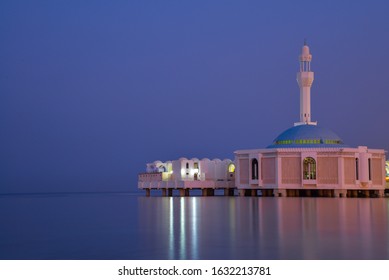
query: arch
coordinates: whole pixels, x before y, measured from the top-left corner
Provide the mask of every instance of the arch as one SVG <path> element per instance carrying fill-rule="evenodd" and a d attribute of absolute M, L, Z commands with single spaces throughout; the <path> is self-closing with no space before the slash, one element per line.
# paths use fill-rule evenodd
<path fill-rule="evenodd" d="M 165 166 L 164 165 L 160 165 L 159 167 L 158 165 L 158 172 L 166 172 L 167 171 Z"/>
<path fill-rule="evenodd" d="M 228 172 L 232 173 L 235 172 L 235 165 L 232 163 L 231 162 L 228 166 Z"/>
<path fill-rule="evenodd" d="M 252 180 L 257 180 L 258 178 L 258 161 L 255 157 L 251 162 L 251 166 L 252 174 L 251 173 Z"/>
<path fill-rule="evenodd" d="M 304 159 L 303 164 L 303 179 L 306 180 L 316 180 L 316 163 L 315 159 L 311 157 L 308 157 Z"/>

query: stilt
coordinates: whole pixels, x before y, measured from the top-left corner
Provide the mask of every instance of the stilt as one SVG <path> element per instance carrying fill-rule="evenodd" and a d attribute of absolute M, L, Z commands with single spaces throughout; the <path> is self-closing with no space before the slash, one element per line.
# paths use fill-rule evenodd
<path fill-rule="evenodd" d="M 256 197 L 257 195 L 257 190 L 256 189 L 252 189 L 251 191 L 251 195 L 252 197 Z"/>
<path fill-rule="evenodd" d="M 150 193 L 151 193 L 150 189 L 146 189 L 146 197 L 150 197 Z"/>
<path fill-rule="evenodd" d="M 369 190 L 365 190 L 364 194 L 365 192 L 365 197 L 368 197 L 366 198 L 370 197 L 370 191 Z"/>
<path fill-rule="evenodd" d="M 287 191 L 286 189 L 286 193 L 287 197 L 293 197 L 292 190 L 288 189 Z"/>
<path fill-rule="evenodd" d="M 207 189 L 202 189 L 202 196 L 205 196 L 203 197 L 208 196 L 207 191 Z"/>
<path fill-rule="evenodd" d="M 180 197 L 184 197 L 186 193 L 186 190 L 184 189 L 180 189 L 179 191 Z"/>
<path fill-rule="evenodd" d="M 283 189 L 282 190 L 278 189 L 276 190 L 274 190 L 274 195 L 277 197 L 286 197 L 287 195 L 287 190 Z"/>
<path fill-rule="evenodd" d="M 234 189 L 226 188 L 224 190 L 224 196 L 234 196 Z"/>
<path fill-rule="evenodd" d="M 334 195 L 335 197 L 339 197 L 344 198 L 342 197 L 347 197 L 347 190 L 334 190 Z"/>
<path fill-rule="evenodd" d="M 162 190 L 162 197 L 166 197 L 167 190 L 164 188 Z"/>
<path fill-rule="evenodd" d="M 241 197 L 245 196 L 245 189 L 240 189 L 239 192 L 239 196 L 243 196 Z"/>

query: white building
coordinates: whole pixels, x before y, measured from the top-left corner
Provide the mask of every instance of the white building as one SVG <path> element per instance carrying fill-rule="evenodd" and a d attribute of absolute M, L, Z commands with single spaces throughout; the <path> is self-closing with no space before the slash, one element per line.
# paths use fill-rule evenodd
<path fill-rule="evenodd" d="M 156 161 L 147 165 L 146 173 L 139 174 L 138 187 L 146 190 L 146 194 L 150 196 L 150 189 L 161 189 L 163 195 L 172 195 L 173 189 L 179 189 L 182 196 L 188 195 L 190 189 L 201 189 L 204 195 L 212 195 L 214 189 L 224 189 L 226 194 L 231 195 L 235 186 L 239 191 L 239 195 L 286 196 L 339 196 L 343 197 L 370 196 L 383 196 L 385 188 L 385 151 L 381 149 L 372 149 L 365 146 L 349 147 L 331 130 L 318 126 L 316 122 L 311 121 L 311 87 L 314 80 L 314 74 L 311 70 L 312 56 L 308 47 L 305 43 L 299 56 L 300 68 L 297 74 L 297 80 L 300 90 L 300 110 L 299 121 L 279 135 L 266 149 L 236 150 L 234 163 L 230 160 L 188 159 L 182 157 L 178 160 L 165 162 Z"/>
<path fill-rule="evenodd" d="M 308 46 L 304 44 L 300 58 L 300 70 L 297 74 L 297 81 L 300 88 L 300 119 L 293 126 L 282 133 L 266 149 L 240 150 L 235 152 L 236 173 L 236 186 L 239 190 L 241 195 L 257 195 L 257 190 L 261 191 L 262 195 L 289 196 L 313 195 L 318 196 L 383 196 L 385 187 L 385 151 L 381 149 L 371 149 L 365 146 L 349 147 L 332 131 L 318 126 L 316 122 L 311 122 L 310 91 L 314 78 L 310 63 L 312 59 Z"/>
<path fill-rule="evenodd" d="M 162 190 L 162 196 L 171 196 L 174 189 L 180 190 L 180 195 L 183 196 L 189 195 L 189 190 L 197 189 L 202 191 L 202 195 L 213 195 L 215 189 L 224 189 L 226 195 L 232 195 L 235 187 L 235 179 L 234 175 L 235 165 L 231 160 L 227 159 L 222 160 L 218 159 L 210 160 L 206 158 L 200 160 L 196 158 L 189 159 L 181 158 L 180 159 L 166 162 L 157 161 L 147 164 L 146 173 L 142 173 L 138 175 L 138 188 L 146 190 L 146 194 L 149 195 L 151 190 Z"/>

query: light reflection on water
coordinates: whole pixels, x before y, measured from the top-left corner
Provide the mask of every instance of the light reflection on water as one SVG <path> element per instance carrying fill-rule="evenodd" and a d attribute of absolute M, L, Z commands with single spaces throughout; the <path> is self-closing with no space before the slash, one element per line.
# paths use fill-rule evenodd
<path fill-rule="evenodd" d="M 389 259 L 388 232 L 388 199 L 344 199 L 322 198 L 265 198 L 233 197 L 194 197 L 178 198 L 156 197 L 146 198 L 141 196 L 138 200 L 139 210 L 139 222 L 142 228 L 148 228 L 143 248 L 155 252 L 148 258 L 167 259 Z"/>
<path fill-rule="evenodd" d="M 0 259 L 389 259 L 389 199 L 385 198 L 374 199 L 354 198 L 305 198 L 203 197 L 142 197 L 125 194 L 67 194 L 53 195 L 49 194 L 35 195 L 0 195 Z"/>

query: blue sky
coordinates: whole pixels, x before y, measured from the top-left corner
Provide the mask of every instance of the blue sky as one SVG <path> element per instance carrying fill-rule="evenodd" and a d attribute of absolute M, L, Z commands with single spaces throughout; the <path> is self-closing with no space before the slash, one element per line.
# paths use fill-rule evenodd
<path fill-rule="evenodd" d="M 306 37 L 313 56 L 312 68 L 316 77 L 311 91 L 312 105 L 312 120 L 334 131 L 350 146 L 362 145 L 389 150 L 388 108 L 389 100 L 389 16 L 389 2 L 385 1 L 9 1 L 0 1 L 0 192 L 136 191 L 137 173 L 143 171 L 147 162 L 185 157 L 233 158 L 233 150 L 266 147 L 280 133 L 299 120 L 299 90 L 296 80 L 299 53 Z"/>

